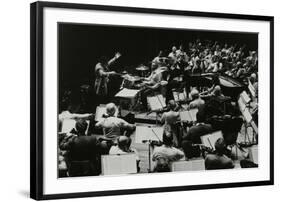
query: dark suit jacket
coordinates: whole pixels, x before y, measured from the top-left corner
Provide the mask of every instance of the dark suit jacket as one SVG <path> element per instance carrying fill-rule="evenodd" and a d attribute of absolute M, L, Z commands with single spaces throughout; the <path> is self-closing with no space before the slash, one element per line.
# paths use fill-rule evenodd
<path fill-rule="evenodd" d="M 69 160 L 74 161 L 80 161 L 91 160 L 95 160 L 98 154 L 98 142 L 95 136 L 75 136 L 66 141 L 61 143 L 60 148 L 68 151 L 68 156 Z"/>
<path fill-rule="evenodd" d="M 188 140 L 195 144 L 200 144 L 201 142 L 201 141 L 200 137 L 204 135 L 208 134 L 212 132 L 212 126 L 209 124 L 201 124 L 193 126 L 192 126 L 187 133 L 183 138 L 184 140 Z"/>

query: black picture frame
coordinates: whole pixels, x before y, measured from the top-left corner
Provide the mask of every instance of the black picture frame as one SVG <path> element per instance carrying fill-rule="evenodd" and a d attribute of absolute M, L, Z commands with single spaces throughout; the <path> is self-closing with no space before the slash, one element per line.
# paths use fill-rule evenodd
<path fill-rule="evenodd" d="M 30 194 L 31 198 L 38 200 L 67 198 L 86 197 L 131 194 L 160 192 L 183 191 L 190 190 L 209 189 L 233 187 L 258 186 L 263 185 L 274 185 L 274 75 L 274 17 L 270 16 L 245 15 L 220 13 L 173 10 L 128 7 L 110 6 L 68 3 L 46 2 L 36 2 L 31 4 L 30 11 L 30 44 L 31 48 L 30 57 L 31 68 L 30 73 L 30 91 L 31 95 L 30 100 L 30 170 Z M 270 179 L 265 181 L 214 184 L 189 186 L 161 187 L 138 189 L 105 191 L 58 194 L 45 195 L 43 192 L 43 104 L 44 106 L 43 97 L 43 26 L 44 20 L 43 9 L 47 7 L 54 8 L 108 11 L 118 11 L 134 13 L 159 14 L 172 15 L 188 16 L 233 19 L 245 20 L 266 21 L 270 23 L 270 110 Z"/>

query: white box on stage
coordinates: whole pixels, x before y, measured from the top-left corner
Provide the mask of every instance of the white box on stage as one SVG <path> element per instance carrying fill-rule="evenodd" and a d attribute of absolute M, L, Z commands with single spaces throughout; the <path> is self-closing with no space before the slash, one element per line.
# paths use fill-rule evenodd
<path fill-rule="evenodd" d="M 258 164 L 258 146 L 255 145 L 255 146 L 250 147 L 249 150 L 249 159 L 256 164 Z"/>
<path fill-rule="evenodd" d="M 102 175 L 111 175 L 130 174 L 137 173 L 136 155 L 134 154 L 122 154 L 120 155 L 102 155 L 101 159 Z"/>
<path fill-rule="evenodd" d="M 177 161 L 172 163 L 171 168 L 172 172 L 177 171 L 196 171 L 205 170 L 205 163 L 204 159 L 195 159 L 197 160 L 181 161 Z"/>
<path fill-rule="evenodd" d="M 215 145 L 216 141 L 220 138 L 223 138 L 223 135 L 221 131 L 215 131 L 217 132 L 213 132 L 213 133 L 202 136 L 201 137 L 201 141 L 204 146 L 209 147 L 213 149 L 215 149 Z"/>
<path fill-rule="evenodd" d="M 136 128 L 136 133 L 135 142 L 138 143 L 143 143 L 143 141 L 151 140 L 152 141 L 162 141 L 163 139 L 163 134 L 164 130 L 163 127 L 153 126 L 137 125 Z"/>

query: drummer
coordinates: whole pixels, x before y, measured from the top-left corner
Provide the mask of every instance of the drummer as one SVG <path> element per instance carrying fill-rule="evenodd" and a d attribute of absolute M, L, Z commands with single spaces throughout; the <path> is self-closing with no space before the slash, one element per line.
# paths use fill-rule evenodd
<path fill-rule="evenodd" d="M 162 77 L 162 73 L 163 72 L 159 71 L 158 65 L 156 62 L 152 62 L 151 67 L 151 73 L 149 77 L 145 78 L 142 84 L 142 85 L 144 88 L 141 93 L 141 100 L 143 104 L 144 107 L 147 107 L 147 96 L 152 94 L 154 92 L 158 91 L 161 85 Z"/>

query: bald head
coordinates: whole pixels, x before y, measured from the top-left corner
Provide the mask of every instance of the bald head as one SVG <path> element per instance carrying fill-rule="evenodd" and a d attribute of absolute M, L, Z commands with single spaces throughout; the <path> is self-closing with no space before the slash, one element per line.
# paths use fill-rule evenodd
<path fill-rule="evenodd" d="M 217 86 L 215 86 L 213 93 L 216 97 L 217 96 L 221 95 L 221 88 L 218 84 Z"/>
<path fill-rule="evenodd" d="M 114 116 L 116 111 L 116 105 L 114 103 L 110 103 L 106 105 L 106 112 L 108 116 Z"/>
<path fill-rule="evenodd" d="M 129 150 L 131 142 L 131 139 L 129 137 L 125 136 L 119 136 L 117 140 L 118 147 L 122 150 L 126 152 Z"/>
<path fill-rule="evenodd" d="M 190 95 L 192 99 L 196 99 L 199 98 L 199 91 L 197 89 L 193 89 L 190 94 Z"/>

